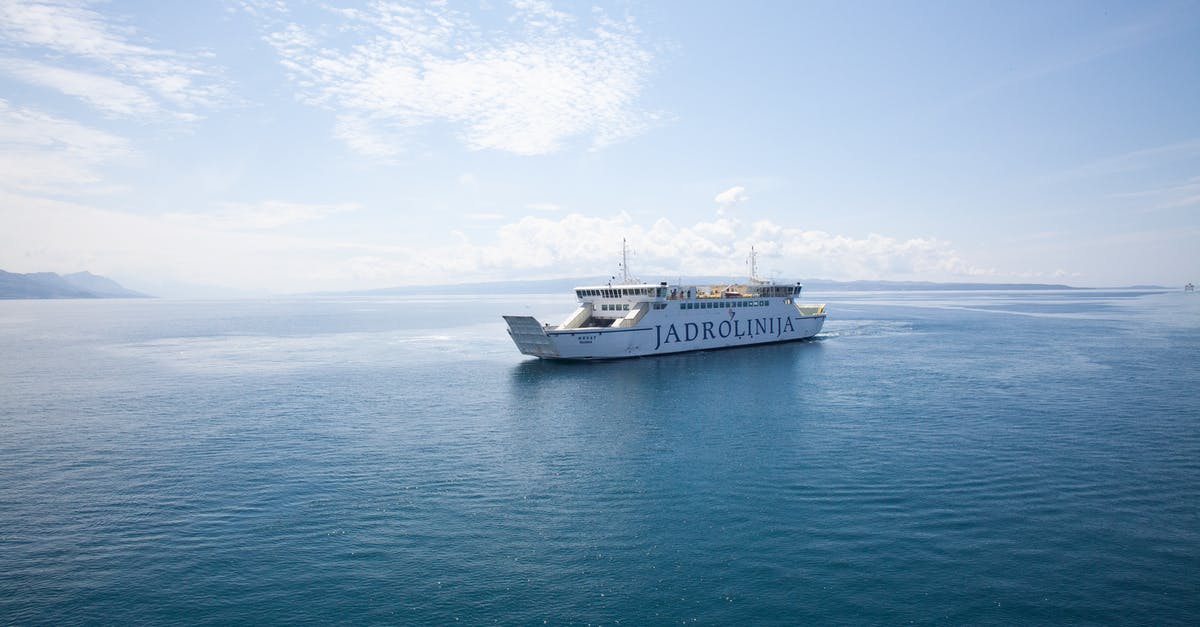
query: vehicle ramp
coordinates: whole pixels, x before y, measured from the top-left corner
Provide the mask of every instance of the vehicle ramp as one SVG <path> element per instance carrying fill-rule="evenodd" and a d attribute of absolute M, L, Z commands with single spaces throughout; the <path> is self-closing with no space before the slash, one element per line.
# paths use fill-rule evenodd
<path fill-rule="evenodd" d="M 533 316 L 503 316 L 508 326 L 508 332 L 521 353 L 538 357 L 551 358 L 560 357 L 551 339 L 546 333 L 543 327 Z"/>

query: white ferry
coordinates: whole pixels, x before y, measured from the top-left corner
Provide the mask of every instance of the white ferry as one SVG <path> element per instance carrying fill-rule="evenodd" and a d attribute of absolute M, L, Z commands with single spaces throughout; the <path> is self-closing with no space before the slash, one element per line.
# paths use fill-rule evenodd
<path fill-rule="evenodd" d="M 747 284 L 691 286 L 645 283 L 629 277 L 627 248 L 623 253 L 622 273 L 624 280 L 616 285 L 583 286 L 574 288 L 579 307 L 559 325 L 542 324 L 531 316 L 505 316 L 509 333 L 521 353 L 541 358 L 577 360 L 625 358 L 807 339 L 819 333 L 825 320 L 824 304 L 798 304 L 801 284 L 780 284 L 759 280 L 756 275 L 756 256 L 752 249 L 750 258 L 751 276 Z"/>

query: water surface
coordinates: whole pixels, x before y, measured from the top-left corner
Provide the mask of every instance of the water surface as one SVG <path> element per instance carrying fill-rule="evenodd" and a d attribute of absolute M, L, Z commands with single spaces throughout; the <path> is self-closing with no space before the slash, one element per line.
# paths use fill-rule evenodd
<path fill-rule="evenodd" d="M 563 295 L 237 301 L 6 301 L 0 310 L 0 623 L 211 623 L 618 623 L 1116 623 L 1195 624 L 1200 618 L 1200 298 L 1182 293 L 1069 291 L 811 294 L 831 312 L 824 332 L 813 341 L 621 361 L 578 364 L 537 361 L 515 352 L 499 314 L 527 314 L 556 322 L 572 308 Z"/>

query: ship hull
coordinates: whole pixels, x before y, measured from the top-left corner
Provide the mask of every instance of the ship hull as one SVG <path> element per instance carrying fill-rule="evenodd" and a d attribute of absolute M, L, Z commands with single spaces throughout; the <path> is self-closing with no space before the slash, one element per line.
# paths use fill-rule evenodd
<path fill-rule="evenodd" d="M 825 318 L 825 313 L 806 313 L 791 305 L 782 303 L 753 312 L 717 309 L 700 312 L 673 312 L 669 309 L 649 312 L 637 326 L 625 328 L 588 328 L 560 329 L 546 328 L 531 317 L 505 316 L 510 334 L 522 353 L 548 359 L 582 360 L 630 358 L 801 340 L 813 337 L 821 331 Z"/>

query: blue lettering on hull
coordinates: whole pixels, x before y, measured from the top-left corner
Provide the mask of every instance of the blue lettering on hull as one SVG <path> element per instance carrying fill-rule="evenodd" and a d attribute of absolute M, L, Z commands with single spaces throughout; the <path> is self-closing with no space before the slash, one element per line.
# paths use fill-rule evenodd
<path fill-rule="evenodd" d="M 775 317 L 748 320 L 722 321 L 718 324 L 708 321 L 701 323 L 690 322 L 684 323 L 682 336 L 675 322 L 667 325 L 665 329 L 662 325 L 655 325 L 656 335 L 655 351 L 669 344 L 688 343 L 698 340 L 735 337 L 740 338 L 748 337 L 752 339 L 758 336 L 772 336 L 777 339 L 786 333 L 795 333 L 792 317 Z"/>

